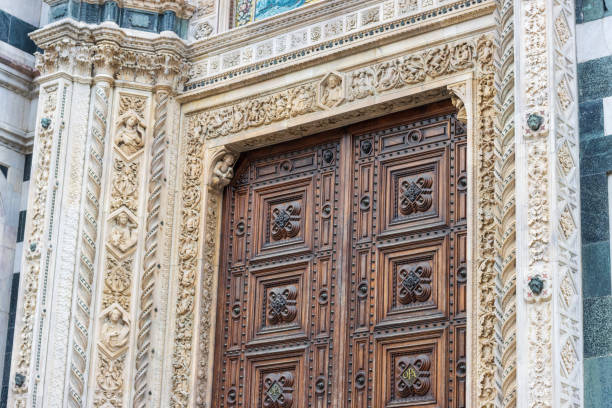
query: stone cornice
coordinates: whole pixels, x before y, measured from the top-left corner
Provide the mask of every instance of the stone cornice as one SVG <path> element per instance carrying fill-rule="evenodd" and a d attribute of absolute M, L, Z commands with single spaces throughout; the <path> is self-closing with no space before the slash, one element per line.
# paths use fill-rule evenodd
<path fill-rule="evenodd" d="M 44 50 L 44 54 L 37 53 L 37 68 L 41 75 L 39 82 L 60 75 L 68 75 L 82 82 L 93 76 L 111 82 L 116 79 L 122 82 L 138 84 L 140 87 L 159 86 L 178 90 L 184 81 L 189 65 L 185 58 L 186 46 L 182 39 L 171 33 L 158 35 L 129 32 L 112 23 L 107 23 L 100 25 L 90 25 L 78 22 L 71 19 L 67 19 L 38 30 L 31 35 L 32 39 Z"/>
<path fill-rule="evenodd" d="M 377 47 L 394 42 L 492 14 L 495 9 L 495 2 L 488 0 L 476 0 L 472 6 L 452 11 L 445 11 L 423 21 L 407 25 L 400 24 L 398 20 L 410 19 L 410 16 L 361 30 L 348 33 L 331 39 L 325 43 L 333 43 L 334 47 L 315 45 L 301 49 L 293 50 L 287 54 L 241 66 L 235 69 L 208 76 L 202 79 L 188 84 L 186 92 L 179 97 L 181 102 L 186 102 L 227 91 L 266 79 L 267 80 L 294 71 L 310 67 L 323 62 Z M 473 33 L 484 32 L 491 29 L 491 25 L 476 28 Z M 238 42 L 233 42 L 238 49 L 242 44 Z M 197 87 L 193 84 L 201 84 L 207 81 L 205 85 Z M 273 60 L 284 60 L 281 64 Z M 388 30 L 391 25 L 396 29 Z M 453 6 L 453 2 L 444 7 Z"/>
<path fill-rule="evenodd" d="M 122 47 L 147 52 L 158 52 L 165 51 L 174 53 L 182 56 L 186 54 L 187 47 L 184 41 L 174 34 L 169 32 L 164 32 L 160 34 L 149 33 L 119 28 L 115 23 L 104 23 L 100 25 L 93 25 L 80 22 L 69 18 L 50 24 L 31 33 L 30 37 L 40 48 L 45 49 L 51 44 L 64 39 L 70 39 L 83 43 L 100 43 L 105 41 L 115 43 Z"/>
<path fill-rule="evenodd" d="M 319 21 L 332 18 L 339 13 L 349 13 L 357 9 L 380 3 L 380 0 L 329 0 L 309 4 L 270 19 L 266 19 L 248 24 L 193 43 L 190 48 L 189 53 L 190 58 L 194 59 L 212 53 L 234 48 L 239 44 L 243 44 L 261 41 L 272 35 L 274 35 Z"/>

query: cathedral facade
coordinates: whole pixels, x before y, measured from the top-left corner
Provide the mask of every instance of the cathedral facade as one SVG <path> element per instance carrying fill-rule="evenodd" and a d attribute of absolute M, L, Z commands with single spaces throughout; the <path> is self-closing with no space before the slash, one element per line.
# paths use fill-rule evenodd
<path fill-rule="evenodd" d="M 3 148 L 25 155 L 30 162 L 14 173 L 30 181 L 0 194 L 22 202 L 17 246 L 6 245 L 8 275 L 17 270 L 8 319 L 3 399 L 9 407 L 470 407 L 567 407 L 602 406 L 612 359 L 599 332 L 611 325 L 609 233 L 592 232 L 601 202 L 580 188 L 607 179 L 609 150 L 593 129 L 587 151 L 582 136 L 600 108 L 602 128 L 607 84 L 594 85 L 584 78 L 601 72 L 576 44 L 584 12 L 574 2 L 559 0 L 233 0 L 103 1 L 45 0 L 40 21 L 28 30 L 31 41 L 16 51 L 2 63 L 25 85 L 5 90 L 19 95 L 24 132 L 1 138 Z M 597 283 L 583 276 L 603 254 L 609 258 Z"/>

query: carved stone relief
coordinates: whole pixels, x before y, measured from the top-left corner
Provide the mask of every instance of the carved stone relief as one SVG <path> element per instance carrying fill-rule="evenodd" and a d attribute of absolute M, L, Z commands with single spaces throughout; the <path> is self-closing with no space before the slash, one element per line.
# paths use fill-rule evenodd
<path fill-rule="evenodd" d="M 36 307 L 39 287 L 39 279 L 41 271 L 43 238 L 46 228 L 46 206 L 48 198 L 50 169 L 54 133 L 57 128 L 56 123 L 56 112 L 58 101 L 58 91 L 59 85 L 56 84 L 41 88 L 42 113 L 40 122 L 37 127 L 37 151 L 35 157 L 35 170 L 32 179 L 32 192 L 30 200 L 29 222 L 30 226 L 28 243 L 24 246 L 25 257 L 21 296 L 23 311 L 21 327 L 19 331 L 20 348 L 15 350 L 16 358 L 13 358 L 14 374 L 12 391 L 16 394 L 16 407 L 25 406 L 27 395 L 30 389 L 29 385 L 30 377 Z"/>
<path fill-rule="evenodd" d="M 139 180 L 141 169 L 141 153 L 144 149 L 146 128 L 145 111 L 147 104 L 147 96 L 123 93 L 118 96 L 117 120 L 114 127 L 113 148 L 112 188 L 110 192 L 109 208 L 112 212 L 106 220 L 106 260 L 103 281 L 99 330 L 100 332 L 97 344 L 96 387 L 93 400 L 96 407 L 123 407 L 125 403 L 124 398 L 126 369 L 125 363 L 129 350 L 128 344 L 129 336 L 133 329 L 130 317 L 132 306 L 132 282 L 137 262 L 134 256 L 138 239 L 140 225 L 137 217 L 140 212 L 138 201 Z"/>

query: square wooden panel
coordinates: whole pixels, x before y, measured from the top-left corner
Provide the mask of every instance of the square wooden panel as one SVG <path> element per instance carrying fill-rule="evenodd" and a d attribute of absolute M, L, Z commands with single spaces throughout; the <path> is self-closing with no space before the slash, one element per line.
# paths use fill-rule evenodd
<path fill-rule="evenodd" d="M 251 271 L 249 279 L 249 292 L 247 325 L 250 329 L 247 334 L 248 345 L 280 341 L 284 342 L 307 337 L 307 330 L 309 326 L 310 307 L 309 299 L 311 266 L 309 262 L 285 266 Z"/>
<path fill-rule="evenodd" d="M 446 342 L 446 332 L 442 330 L 434 331 L 377 340 L 376 351 L 376 361 L 378 365 L 375 371 L 374 385 L 375 393 L 375 407 L 398 408 L 410 407 L 431 408 L 442 408 L 446 406 L 445 395 L 445 387 L 447 380 L 447 373 L 444 350 Z"/>
<path fill-rule="evenodd" d="M 253 253 L 255 257 L 309 251 L 312 247 L 313 215 L 314 209 L 313 177 L 303 179 L 297 179 L 284 183 L 260 187 L 253 190 L 253 213 L 251 214 L 253 226 L 252 234 L 253 238 Z"/>
<path fill-rule="evenodd" d="M 405 323 L 417 320 L 428 319 L 438 319 L 447 316 L 447 305 L 446 298 L 448 282 L 448 241 L 447 236 L 433 239 L 406 243 L 391 247 L 379 249 L 379 263 L 377 267 L 377 290 L 376 294 L 378 325 Z"/>
<path fill-rule="evenodd" d="M 380 234 L 429 228 L 446 224 L 449 209 L 448 188 L 449 181 L 448 172 L 448 149 L 443 147 L 413 155 L 408 155 L 381 162 L 378 207 L 380 223 L 379 230 Z"/>
<path fill-rule="evenodd" d="M 245 376 L 247 387 L 244 406 L 256 408 L 288 408 L 305 407 L 307 391 L 305 381 L 305 357 L 303 349 L 296 352 L 277 354 L 268 354 L 257 356 L 247 357 L 247 365 Z"/>

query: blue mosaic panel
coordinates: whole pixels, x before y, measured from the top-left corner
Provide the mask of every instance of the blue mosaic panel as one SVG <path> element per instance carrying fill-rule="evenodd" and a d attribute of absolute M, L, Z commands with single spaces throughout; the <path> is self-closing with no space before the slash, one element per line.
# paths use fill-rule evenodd
<path fill-rule="evenodd" d="M 235 0 L 235 17 L 234 22 L 235 26 L 240 26 L 294 9 L 308 3 L 319 1 L 320 0 Z"/>

